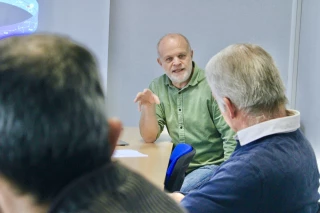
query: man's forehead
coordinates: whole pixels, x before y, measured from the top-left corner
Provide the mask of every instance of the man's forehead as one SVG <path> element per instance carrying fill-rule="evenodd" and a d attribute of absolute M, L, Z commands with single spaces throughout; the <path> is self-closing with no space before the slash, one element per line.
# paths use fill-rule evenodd
<path fill-rule="evenodd" d="M 177 49 L 172 49 L 174 50 L 160 52 L 160 56 L 163 57 L 167 57 L 176 56 L 182 54 L 186 54 L 188 53 L 188 49 L 186 48 L 175 48 Z"/>
<path fill-rule="evenodd" d="M 178 35 L 170 35 L 166 37 L 165 37 L 161 40 L 159 44 L 159 48 L 164 47 L 162 46 L 175 45 L 188 46 L 188 44 L 186 40 L 182 37 Z"/>
<path fill-rule="evenodd" d="M 187 42 L 182 38 L 177 36 L 173 37 L 165 38 L 160 42 L 159 47 L 159 51 L 160 55 L 164 57 L 167 55 L 177 54 L 182 53 L 187 53 L 189 49 L 188 46 Z"/>

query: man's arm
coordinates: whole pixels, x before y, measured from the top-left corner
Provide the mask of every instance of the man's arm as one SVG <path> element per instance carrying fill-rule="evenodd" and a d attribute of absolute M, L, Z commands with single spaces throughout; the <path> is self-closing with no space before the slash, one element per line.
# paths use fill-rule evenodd
<path fill-rule="evenodd" d="M 233 152 L 235 148 L 237 143 L 234 138 L 235 133 L 225 121 L 221 113 L 217 103 L 215 99 L 213 97 L 213 120 L 216 127 L 221 136 L 222 141 L 223 139 L 224 158 L 225 162 L 228 159 Z"/>
<path fill-rule="evenodd" d="M 220 167 L 210 181 L 206 182 L 200 189 L 192 191 L 189 193 L 182 199 L 180 204 L 190 213 L 204 213 L 208 212 L 221 213 L 248 212 L 259 212 L 259 202 L 261 198 L 262 190 L 262 181 L 261 179 L 259 169 L 252 166 L 248 163 L 235 159 L 237 160 L 232 160 Z"/>
<path fill-rule="evenodd" d="M 139 103 L 139 110 L 141 111 L 141 115 L 139 125 L 140 129 L 140 133 L 145 142 L 150 143 L 154 142 L 157 138 L 159 131 L 160 131 L 157 119 L 156 112 L 156 104 L 160 104 L 160 100 L 159 99 L 151 90 L 147 89 L 146 88 L 143 92 L 139 92 L 136 97 L 134 101 Z"/>
<path fill-rule="evenodd" d="M 158 132 L 159 132 L 159 128 L 156 115 L 155 104 L 154 104 L 150 106 L 146 105 L 142 105 L 141 108 L 141 115 L 139 125 L 140 129 L 140 133 L 145 142 L 150 143 L 154 142 L 157 138 Z"/>

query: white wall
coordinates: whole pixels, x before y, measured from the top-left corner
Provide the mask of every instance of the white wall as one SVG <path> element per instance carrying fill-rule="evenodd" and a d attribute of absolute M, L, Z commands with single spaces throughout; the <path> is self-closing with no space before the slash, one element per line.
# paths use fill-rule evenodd
<path fill-rule="evenodd" d="M 112 0 L 86 1 L 68 0 L 39 0 L 39 21 L 38 32 L 54 32 L 68 35 L 89 47 L 97 56 L 100 66 L 105 90 L 108 82 L 108 106 L 110 116 L 119 116 L 126 126 L 137 126 L 140 115 L 133 100 L 137 92 L 148 86 L 151 80 L 163 73 L 156 61 L 156 43 L 161 36 L 170 32 L 179 32 L 185 34 L 189 39 L 194 50 L 194 60 L 203 68 L 209 58 L 225 46 L 238 42 L 251 42 L 259 44 L 266 48 L 273 56 L 278 65 L 284 82 L 290 81 L 287 71 L 289 59 L 292 4 L 293 0 L 241 0 L 203 0 L 199 1 L 189 0 L 166 0 L 160 1 L 138 0 Z M 300 37 L 298 63 L 298 71 L 295 101 L 294 105 L 301 112 L 302 128 L 307 137 L 311 142 L 320 159 L 320 146 L 318 134 L 320 130 L 320 99 L 318 94 L 320 75 L 320 1 L 316 0 L 302 0 Z M 28 13 L 18 8 L 0 2 L 0 26 L 17 23 L 31 17 Z M 110 35 L 109 32 L 109 11 L 110 13 Z M 108 39 L 109 41 L 109 58 L 108 55 Z"/>
<path fill-rule="evenodd" d="M 98 60 L 100 68 L 103 85 L 106 92 L 107 86 L 108 52 L 109 24 L 110 0 L 98 0 L 94 1 L 74 0 L 38 0 L 39 6 L 39 23 L 37 32 L 52 32 L 67 35 L 86 46 L 95 54 Z M 21 22 L 32 16 L 28 12 L 11 5 L 0 2 L 0 27 Z"/>
<path fill-rule="evenodd" d="M 319 93 L 320 89 L 320 12 L 320 0 L 304 0 L 302 3 L 302 9 L 300 38 L 297 85 L 296 107 L 301 112 L 302 128 L 307 137 L 310 141 L 315 149 L 318 158 L 320 159 L 320 107 L 320 97 Z"/>
<path fill-rule="evenodd" d="M 39 4 L 39 21 L 38 32 L 51 32 L 68 35 L 69 36 L 88 47 L 96 56 L 98 60 L 103 81 L 103 86 L 106 91 L 107 87 L 107 79 L 108 57 L 108 48 L 109 24 L 110 0 L 96 0 L 92 1 L 86 0 L 38 0 Z"/>
<path fill-rule="evenodd" d="M 188 37 L 194 52 L 194 59 L 202 69 L 211 57 L 220 50 L 230 44 L 241 42 L 251 42 L 261 45 L 272 54 L 280 70 L 283 81 L 287 82 L 288 63 L 290 38 L 292 0 L 280 0 L 204 0 L 199 1 L 189 0 L 164 0 L 160 1 L 140 0 L 112 0 L 110 7 L 109 63 L 108 76 L 108 107 L 110 115 L 120 117 L 126 126 L 138 126 L 140 114 L 137 110 L 137 106 L 132 102 L 138 92 L 148 86 L 152 79 L 164 73 L 157 63 L 156 44 L 161 36 L 170 32 L 179 32 Z"/>

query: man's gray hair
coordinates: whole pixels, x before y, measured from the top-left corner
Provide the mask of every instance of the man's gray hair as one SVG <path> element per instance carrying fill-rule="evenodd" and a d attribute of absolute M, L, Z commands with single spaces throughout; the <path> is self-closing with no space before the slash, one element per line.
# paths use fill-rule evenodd
<path fill-rule="evenodd" d="M 251 44 L 235 44 L 227 47 L 211 58 L 205 69 L 207 80 L 216 99 L 222 111 L 224 111 L 224 105 L 223 98 L 229 98 L 234 105 L 240 110 L 252 115 L 264 114 L 271 115 L 278 112 L 279 108 L 287 103 L 287 99 L 285 95 L 285 89 L 278 70 L 270 54 L 267 53 L 264 49 L 259 46 Z"/>

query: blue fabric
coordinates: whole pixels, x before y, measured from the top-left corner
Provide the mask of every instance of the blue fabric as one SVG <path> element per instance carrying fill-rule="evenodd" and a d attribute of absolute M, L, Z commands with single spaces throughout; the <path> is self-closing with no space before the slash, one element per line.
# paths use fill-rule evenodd
<path fill-rule="evenodd" d="M 209 181 L 213 174 L 218 168 L 220 166 L 212 164 L 214 165 L 209 165 L 203 166 L 195 170 L 194 170 L 185 177 L 183 184 L 180 190 L 181 193 L 185 194 L 191 191 L 192 190 L 198 189 L 201 186 L 208 181 Z"/>
<path fill-rule="evenodd" d="M 228 161 L 221 165 L 209 181 L 202 186 L 199 190 L 193 191 L 186 195 L 180 204 L 184 207 L 191 213 L 195 212 L 199 213 L 203 212 L 226 213 L 288 213 L 315 213 L 318 209 L 318 202 L 319 173 L 314 152 L 310 144 L 300 131 L 300 130 L 289 133 L 285 133 L 266 136 L 244 146 L 238 146 Z"/>

